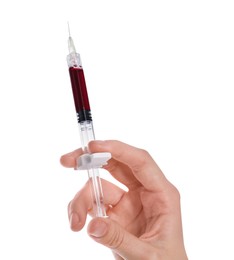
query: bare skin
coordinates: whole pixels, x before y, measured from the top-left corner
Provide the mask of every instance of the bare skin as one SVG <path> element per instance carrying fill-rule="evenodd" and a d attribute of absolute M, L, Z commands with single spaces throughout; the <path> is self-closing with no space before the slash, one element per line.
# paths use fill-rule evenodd
<path fill-rule="evenodd" d="M 92 141 L 89 145 L 90 152 L 111 152 L 112 158 L 104 168 L 117 180 L 122 183 L 128 188 L 127 192 L 115 185 L 105 180 L 102 181 L 103 188 L 108 218 L 93 218 L 88 225 L 88 234 L 97 242 L 104 245 L 112 250 L 116 259 L 145 260 L 151 259 L 158 260 L 187 260 L 183 239 L 180 203 L 180 196 L 178 191 L 166 178 L 158 166 L 147 151 L 126 144 L 118 141 Z M 92 203 L 88 183 L 76 195 L 73 200 L 69 203 L 68 212 L 72 231 L 79 231 L 84 227 L 86 220 L 87 214 L 92 215 Z M 78 149 L 61 157 L 61 164 L 66 167 L 76 167 L 76 158 L 82 154 L 82 150 Z"/>

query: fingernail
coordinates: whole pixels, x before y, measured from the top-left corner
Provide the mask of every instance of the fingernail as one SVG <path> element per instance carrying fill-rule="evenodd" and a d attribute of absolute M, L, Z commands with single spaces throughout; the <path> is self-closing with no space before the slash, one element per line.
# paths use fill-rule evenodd
<path fill-rule="evenodd" d="M 70 225 L 71 229 L 77 229 L 77 228 L 79 224 L 79 218 L 78 214 L 74 212 L 74 214 L 73 212 L 70 216 L 70 220 L 69 218 L 70 222 Z"/>
<path fill-rule="evenodd" d="M 97 238 L 99 238 L 103 236 L 104 236 L 107 231 L 107 224 L 104 222 L 98 221 L 98 222 L 89 227 L 88 233 L 90 233 L 88 234 Z"/>

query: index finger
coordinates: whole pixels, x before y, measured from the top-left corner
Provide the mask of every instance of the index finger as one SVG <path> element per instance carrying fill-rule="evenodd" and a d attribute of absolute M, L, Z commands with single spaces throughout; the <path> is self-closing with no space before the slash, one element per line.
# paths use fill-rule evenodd
<path fill-rule="evenodd" d="M 93 141 L 89 143 L 89 148 L 91 152 L 110 152 L 113 158 L 118 161 L 126 165 L 131 169 L 133 174 L 138 181 L 147 189 L 151 191 L 161 191 L 168 187 L 169 183 L 160 169 L 156 163 L 147 151 L 129 145 L 119 141 L 113 140 L 109 140 L 107 141 Z"/>
<path fill-rule="evenodd" d="M 77 158 L 83 154 L 83 152 L 82 148 L 80 148 L 78 149 L 73 151 L 62 156 L 61 155 L 60 162 L 64 167 L 71 168 L 75 168 L 77 165 Z"/>

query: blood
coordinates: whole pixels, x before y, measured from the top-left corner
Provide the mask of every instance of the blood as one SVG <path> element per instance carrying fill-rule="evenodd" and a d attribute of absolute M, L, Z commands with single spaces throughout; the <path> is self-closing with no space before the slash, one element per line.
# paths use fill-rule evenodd
<path fill-rule="evenodd" d="M 72 88 L 74 101 L 77 114 L 78 113 L 80 113 L 82 111 L 90 111 L 90 108 L 88 96 L 85 79 L 83 70 L 82 68 L 70 67 L 69 70 Z"/>

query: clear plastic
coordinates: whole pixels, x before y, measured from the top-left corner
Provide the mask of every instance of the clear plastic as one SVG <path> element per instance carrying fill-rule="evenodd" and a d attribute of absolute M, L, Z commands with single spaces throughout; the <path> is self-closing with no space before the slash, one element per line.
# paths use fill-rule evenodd
<path fill-rule="evenodd" d="M 103 198 L 103 193 L 100 176 L 99 174 L 99 170 L 97 169 L 92 168 L 87 170 L 88 172 L 89 182 L 90 184 L 93 203 L 93 211 L 96 217 L 106 217 L 106 212 L 104 203 Z M 84 121 L 79 123 L 80 131 L 80 136 L 81 140 L 82 148 L 85 153 L 89 153 L 88 144 L 90 141 L 95 139 L 92 121 Z"/>
<path fill-rule="evenodd" d="M 82 68 L 82 65 L 80 55 L 81 54 L 73 52 L 68 55 L 67 56 L 67 63 L 69 68 L 72 67 Z"/>
<path fill-rule="evenodd" d="M 69 69 L 71 67 L 78 67 L 82 68 L 81 57 L 80 59 L 80 54 L 76 52 L 75 46 L 73 40 L 71 36 L 69 36 L 68 40 L 68 44 L 69 54 L 67 56 L 67 61 Z"/>
<path fill-rule="evenodd" d="M 103 198 L 103 194 L 100 176 L 99 174 L 99 170 L 93 168 L 88 170 L 89 182 L 92 196 L 93 204 L 93 211 L 96 217 L 107 217 L 105 207 Z"/>
<path fill-rule="evenodd" d="M 95 140 L 94 130 L 93 129 L 93 125 L 92 121 L 84 121 L 79 123 L 80 133 L 81 145 L 84 152 L 85 153 L 89 153 L 88 147 L 88 143 L 93 140 Z"/>

